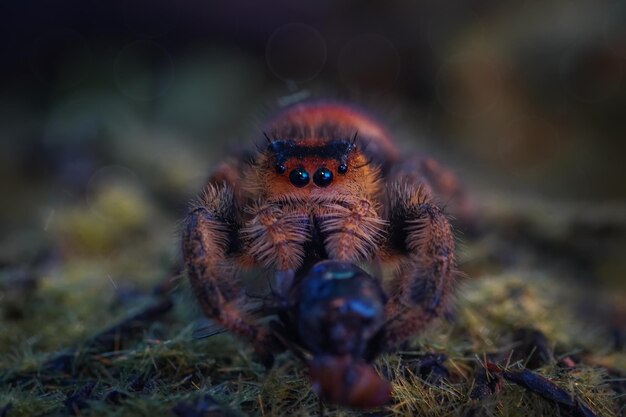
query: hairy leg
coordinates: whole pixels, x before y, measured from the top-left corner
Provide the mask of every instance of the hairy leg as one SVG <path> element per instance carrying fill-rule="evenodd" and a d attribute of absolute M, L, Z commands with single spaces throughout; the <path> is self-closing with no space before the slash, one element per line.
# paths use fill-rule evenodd
<path fill-rule="evenodd" d="M 366 259 L 371 259 L 376 255 L 376 251 L 383 239 L 386 223 L 380 216 L 376 201 L 356 197 L 339 201 L 323 202 L 315 215 L 324 238 L 324 245 L 329 258 L 332 259 L 353 262 Z"/>
<path fill-rule="evenodd" d="M 464 188 L 458 178 L 453 171 L 437 162 L 434 158 L 423 158 L 412 156 L 399 161 L 390 172 L 390 176 L 396 181 L 400 181 L 410 184 L 421 184 L 425 193 L 436 197 L 437 201 L 433 201 L 433 203 L 444 204 L 448 209 L 464 226 L 468 226 L 474 223 L 476 215 L 474 207 L 466 193 Z"/>
<path fill-rule="evenodd" d="M 237 249 L 237 228 L 235 203 L 232 189 L 224 184 L 220 187 L 209 184 L 192 207 L 186 219 L 182 239 L 182 250 L 192 288 L 204 313 L 232 333 L 254 343 L 255 348 L 267 362 L 272 359 L 267 350 L 272 344 L 270 334 L 267 329 L 258 326 L 243 306 L 251 305 L 237 277 L 237 270 L 233 254 Z"/>
<path fill-rule="evenodd" d="M 348 261 L 355 261 L 373 258 L 383 238 L 383 233 L 386 223 L 380 216 L 377 209 L 377 203 L 364 198 L 342 198 L 341 200 L 325 197 L 302 201 L 286 198 L 279 201 L 270 201 L 256 206 L 249 211 L 252 216 L 241 231 L 241 235 L 244 245 L 242 252 L 249 258 L 247 262 L 262 265 L 267 268 L 276 269 L 277 289 L 284 295 L 289 290 L 296 271 L 303 266 L 303 261 L 320 258 L 325 258 Z"/>
<path fill-rule="evenodd" d="M 242 152 L 229 157 L 224 161 L 218 165 L 212 170 L 211 175 L 208 180 L 208 184 L 218 187 L 223 187 L 225 186 L 232 190 L 236 200 L 239 201 L 241 199 L 242 191 L 240 188 L 241 180 L 243 173 L 248 166 L 246 161 L 250 159 L 250 156 Z"/>
<path fill-rule="evenodd" d="M 455 267 L 455 249 L 453 233 L 448 220 L 440 208 L 433 204 L 431 196 L 425 188 L 398 182 L 393 185 L 389 191 L 388 207 L 390 230 L 385 249 L 387 260 L 395 259 L 398 264 L 397 271 L 388 289 L 389 300 L 386 307 L 387 327 L 386 347 L 391 350 L 422 329 L 430 322 L 444 312 L 454 287 Z"/>
<path fill-rule="evenodd" d="M 249 262 L 261 265 L 266 268 L 274 269 L 280 272 L 296 270 L 300 266 L 305 255 L 304 244 L 311 238 L 309 215 L 301 210 L 294 209 L 290 205 L 272 201 L 268 201 L 261 204 L 257 204 L 250 209 L 250 218 L 241 230 L 240 235 L 244 244 L 243 251 Z"/>

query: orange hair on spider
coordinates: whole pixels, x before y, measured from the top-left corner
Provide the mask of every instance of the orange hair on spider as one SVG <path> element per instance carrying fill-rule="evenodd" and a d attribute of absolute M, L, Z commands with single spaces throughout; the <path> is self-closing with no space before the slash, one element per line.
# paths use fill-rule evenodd
<path fill-rule="evenodd" d="M 266 146 L 260 153 L 253 167 L 247 172 L 244 187 L 256 196 L 260 193 L 266 198 L 313 199 L 320 197 L 347 195 L 355 197 L 372 197 L 380 192 L 379 166 L 372 161 L 372 155 L 378 155 L 386 161 L 393 161 L 399 156 L 387 131 L 371 117 L 348 106 L 322 102 L 299 104 L 285 109 L 269 122 L 265 130 Z M 316 175 L 328 179 L 326 184 L 317 180 Z"/>

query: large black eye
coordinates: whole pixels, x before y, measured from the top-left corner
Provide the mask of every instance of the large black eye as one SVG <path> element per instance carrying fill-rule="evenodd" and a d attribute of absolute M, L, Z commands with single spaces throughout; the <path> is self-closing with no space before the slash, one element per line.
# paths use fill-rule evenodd
<path fill-rule="evenodd" d="M 346 173 L 348 168 L 346 164 L 340 164 L 337 169 L 337 170 L 339 174 L 344 174 Z"/>
<path fill-rule="evenodd" d="M 329 169 L 322 167 L 317 170 L 314 175 L 313 180 L 315 184 L 321 187 L 325 187 L 329 185 L 332 181 L 333 179 L 333 175 L 331 171 Z"/>
<path fill-rule="evenodd" d="M 289 178 L 291 183 L 297 187 L 302 187 L 306 186 L 309 182 L 309 174 L 304 168 L 300 167 L 295 169 L 290 173 Z"/>

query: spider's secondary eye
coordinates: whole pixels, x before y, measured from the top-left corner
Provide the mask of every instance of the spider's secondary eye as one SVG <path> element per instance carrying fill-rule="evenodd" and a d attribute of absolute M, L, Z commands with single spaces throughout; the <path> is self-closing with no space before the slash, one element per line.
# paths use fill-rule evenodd
<path fill-rule="evenodd" d="M 314 175 L 313 180 L 315 184 L 321 187 L 325 187 L 329 185 L 332 181 L 333 179 L 333 175 L 331 171 L 329 169 L 322 167 L 317 170 Z"/>
<path fill-rule="evenodd" d="M 338 166 L 337 171 L 340 174 L 344 174 L 346 173 L 348 168 L 346 164 L 342 164 Z"/>
<path fill-rule="evenodd" d="M 276 164 L 275 166 L 275 170 L 277 174 L 282 174 L 286 171 L 286 167 L 284 165 L 280 164 Z"/>
<path fill-rule="evenodd" d="M 295 169 L 290 173 L 289 178 L 291 183 L 295 186 L 300 188 L 306 186 L 309 182 L 309 174 L 304 168 L 300 167 Z"/>

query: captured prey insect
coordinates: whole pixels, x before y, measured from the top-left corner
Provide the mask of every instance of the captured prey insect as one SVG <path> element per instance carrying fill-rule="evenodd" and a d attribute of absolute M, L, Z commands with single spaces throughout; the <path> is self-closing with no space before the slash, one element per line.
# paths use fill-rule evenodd
<path fill-rule="evenodd" d="M 247 294 L 241 281 L 242 270 L 257 270 L 278 277 L 274 288 L 287 299 L 299 271 L 308 271 L 317 261 L 326 259 L 356 264 L 368 264 L 373 270 L 390 271 L 389 276 L 382 276 L 386 298 L 383 310 L 385 332 L 376 351 L 392 351 L 446 310 L 455 282 L 455 245 L 451 226 L 439 203 L 447 201 L 451 207 L 464 207 L 465 197 L 453 173 L 431 159 L 412 155 L 402 156 L 385 127 L 369 115 L 350 106 L 326 102 L 305 102 L 286 108 L 269 121 L 258 137 L 257 150 L 232 155 L 213 171 L 205 187 L 191 206 L 183 226 L 182 243 L 183 256 L 194 293 L 204 313 L 228 331 L 250 342 L 266 364 L 270 364 L 275 353 L 281 345 L 267 324 L 261 324 L 253 310 L 254 300 Z"/>
<path fill-rule="evenodd" d="M 286 304 L 278 312 L 279 321 L 272 322 L 272 329 L 279 340 L 307 364 L 313 390 L 321 400 L 336 404 L 362 408 L 377 407 L 385 404 L 390 400 L 391 385 L 378 375 L 369 363 L 381 352 L 385 334 L 385 321 L 384 312 L 386 297 L 379 282 L 360 268 L 350 263 L 326 260 L 315 264 L 302 279 L 297 277 Z"/>

